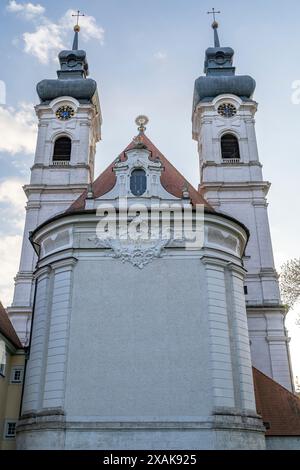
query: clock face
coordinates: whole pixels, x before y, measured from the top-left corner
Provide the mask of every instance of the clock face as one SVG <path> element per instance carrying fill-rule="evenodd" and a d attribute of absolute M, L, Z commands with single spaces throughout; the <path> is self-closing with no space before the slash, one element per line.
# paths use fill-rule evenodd
<path fill-rule="evenodd" d="M 233 105 L 229 103 L 224 103 L 219 106 L 218 111 L 219 114 L 224 117 L 232 117 L 237 114 L 237 110 L 234 105 Z"/>
<path fill-rule="evenodd" d="M 75 112 L 73 108 L 70 106 L 65 105 L 58 108 L 58 109 L 56 112 L 56 117 L 61 120 L 67 120 L 74 116 Z"/>

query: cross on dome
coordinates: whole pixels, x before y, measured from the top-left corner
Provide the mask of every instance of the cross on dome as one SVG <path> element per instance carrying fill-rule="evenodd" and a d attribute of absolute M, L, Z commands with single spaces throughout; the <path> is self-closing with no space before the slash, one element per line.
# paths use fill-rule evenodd
<path fill-rule="evenodd" d="M 81 17 L 85 16 L 85 14 L 80 12 L 80 9 L 79 11 L 78 9 L 76 14 L 72 14 L 72 17 L 77 17 L 77 22 L 75 26 L 74 27 L 74 31 L 77 26 L 80 30 L 79 23 L 79 17 Z"/>
<path fill-rule="evenodd" d="M 222 11 L 217 11 L 213 8 L 212 7 L 212 11 L 207 12 L 207 14 L 212 14 L 213 16 L 214 22 L 216 22 L 216 16 L 214 15 L 222 13 L 220 12 Z"/>
<path fill-rule="evenodd" d="M 78 9 L 76 14 L 72 14 L 72 17 L 76 17 L 77 19 L 76 25 L 74 26 L 74 30 L 75 34 L 73 43 L 72 50 L 78 50 L 78 34 L 80 30 L 79 22 L 79 18 L 85 16 L 85 14 L 80 12 Z"/>
<path fill-rule="evenodd" d="M 212 8 L 212 11 L 208 11 L 207 14 L 212 14 L 214 20 L 212 24 L 212 27 L 214 31 L 214 46 L 215 48 L 219 48 L 220 47 L 220 43 L 218 35 L 218 30 L 217 32 L 218 26 L 219 26 L 217 21 L 216 20 L 216 14 L 221 14 L 221 11 L 216 11 L 215 8 Z"/>

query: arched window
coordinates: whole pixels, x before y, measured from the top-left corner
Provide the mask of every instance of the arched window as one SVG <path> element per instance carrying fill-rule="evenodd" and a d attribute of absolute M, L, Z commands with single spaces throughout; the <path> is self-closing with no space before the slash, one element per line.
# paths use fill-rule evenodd
<path fill-rule="evenodd" d="M 226 134 L 222 136 L 221 141 L 221 146 L 222 158 L 225 159 L 239 159 L 240 157 L 239 144 L 238 140 L 234 135 L 230 134 Z"/>
<path fill-rule="evenodd" d="M 53 156 L 53 161 L 70 161 L 71 155 L 71 139 L 68 137 L 59 137 L 55 142 Z"/>
<path fill-rule="evenodd" d="M 131 173 L 130 182 L 130 189 L 133 195 L 138 196 L 140 196 L 144 194 L 146 190 L 147 184 L 147 180 L 145 171 L 141 169 L 136 169 Z"/>

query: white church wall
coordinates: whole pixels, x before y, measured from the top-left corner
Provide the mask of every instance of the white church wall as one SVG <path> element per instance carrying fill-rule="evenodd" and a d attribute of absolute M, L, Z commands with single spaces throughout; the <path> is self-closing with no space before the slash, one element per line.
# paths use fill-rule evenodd
<path fill-rule="evenodd" d="M 123 263 L 111 250 L 98 248 L 95 242 L 95 215 L 61 217 L 40 229 L 34 241 L 41 245 L 40 268 L 37 272 L 38 286 L 31 352 L 25 386 L 23 417 L 18 428 L 18 448 L 49 448 L 49 442 L 56 448 L 157 448 L 159 443 L 165 448 L 264 448 L 264 437 L 261 422 L 256 415 L 245 307 L 243 289 L 244 272 L 238 261 L 245 243 L 245 232 L 234 222 L 211 215 L 207 216 L 204 250 L 192 251 L 179 249 L 174 245 L 140 269 L 128 262 Z M 230 439 L 226 440 L 224 428 L 230 429 Z M 62 429 L 66 437 L 62 445 Z"/>
<path fill-rule="evenodd" d="M 92 415 L 94 419 L 154 419 L 158 418 L 180 419 L 205 415 L 212 408 L 209 378 L 208 334 L 204 286 L 205 274 L 199 260 L 187 260 L 165 259 L 157 260 L 140 270 L 130 265 L 113 260 L 97 259 L 85 260 L 79 259 L 74 274 L 73 306 L 70 328 L 70 341 L 66 398 L 66 410 L 69 416 L 77 416 L 78 421 Z M 78 383 L 78 369 L 81 377 Z M 88 337 L 88 341 L 81 340 Z"/>

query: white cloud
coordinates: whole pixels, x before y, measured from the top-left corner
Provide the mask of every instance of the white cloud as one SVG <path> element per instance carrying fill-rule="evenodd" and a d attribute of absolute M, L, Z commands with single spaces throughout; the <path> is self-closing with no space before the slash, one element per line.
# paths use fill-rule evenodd
<path fill-rule="evenodd" d="M 14 282 L 12 282 L 18 270 L 19 261 L 20 257 L 22 241 L 22 234 L 18 235 L 6 236 L 0 238 L 0 257 L 1 261 L 0 266 L 0 300 L 4 306 L 8 306 L 12 303 Z"/>
<path fill-rule="evenodd" d="M 28 3 L 18 3 L 18 2 L 14 0 L 10 0 L 6 8 L 9 12 L 14 13 L 22 14 L 25 18 L 29 20 L 35 18 L 44 14 L 45 10 L 45 9 L 42 5 L 38 4 L 34 4 L 30 2 Z"/>
<path fill-rule="evenodd" d="M 13 279 L 17 272 L 19 263 L 22 241 L 22 234 L 24 225 L 26 196 L 22 188 L 24 181 L 17 179 L 10 179 L 0 183 L 0 212 L 1 226 L 0 247 L 0 300 L 7 306 L 11 303 L 13 294 Z"/>
<path fill-rule="evenodd" d="M 166 53 L 162 51 L 159 51 L 154 54 L 154 58 L 159 61 L 165 61 L 167 58 L 167 53 Z"/>
<path fill-rule="evenodd" d="M 88 41 L 92 39 L 98 40 L 102 45 L 104 38 L 104 29 L 96 24 L 96 19 L 92 16 L 86 15 L 80 18 L 80 26 L 81 28 L 80 33 L 80 37 L 82 37 L 83 41 Z M 78 13 L 74 10 L 69 9 L 61 19 L 60 22 L 62 28 L 67 29 L 67 28 L 72 29 L 74 26 L 74 17 L 71 16 Z"/>
<path fill-rule="evenodd" d="M 56 60 L 58 51 L 65 48 L 61 38 L 61 33 L 60 26 L 53 23 L 48 24 L 37 27 L 35 32 L 32 33 L 26 32 L 23 35 L 23 39 L 25 44 L 24 48 L 25 52 L 34 56 L 38 58 L 41 63 L 46 64 L 51 60 Z"/>
<path fill-rule="evenodd" d="M 31 32 L 27 31 L 22 36 L 24 43 L 24 51 L 36 57 L 41 63 L 45 64 L 52 60 L 56 61 L 58 52 L 63 49 L 67 49 L 71 47 L 71 41 L 70 33 L 73 29 L 75 22 L 75 18 L 71 16 L 76 14 L 76 11 L 69 9 L 56 23 L 51 21 L 44 15 L 45 9 L 41 5 L 29 3 L 21 4 L 11 0 L 6 9 L 13 13 L 20 13 L 25 16 L 27 20 L 34 20 L 35 30 Z M 86 42 L 92 39 L 96 40 L 103 44 L 104 34 L 104 29 L 97 25 L 96 19 L 92 16 L 86 15 L 80 18 L 80 24 L 81 28 L 80 37 L 82 41 Z"/>
<path fill-rule="evenodd" d="M 26 197 L 22 187 L 25 182 L 19 179 L 9 179 L 0 183 L 0 197 L 1 211 L 8 209 L 10 211 L 11 219 L 16 219 L 17 223 L 16 230 L 23 227 L 23 221 L 20 222 L 20 218 L 22 219 L 25 212 L 24 209 L 26 201 Z M 6 207 L 3 209 L 4 205 Z"/>
<path fill-rule="evenodd" d="M 20 103 L 19 108 L 15 109 L 11 107 L 6 107 L 0 106 L 0 134 L 2 137 L 0 140 L 0 151 L 4 151 L 13 155 L 20 152 L 23 152 L 27 154 L 31 154 L 35 151 L 37 128 L 33 105 L 28 103 Z"/>

